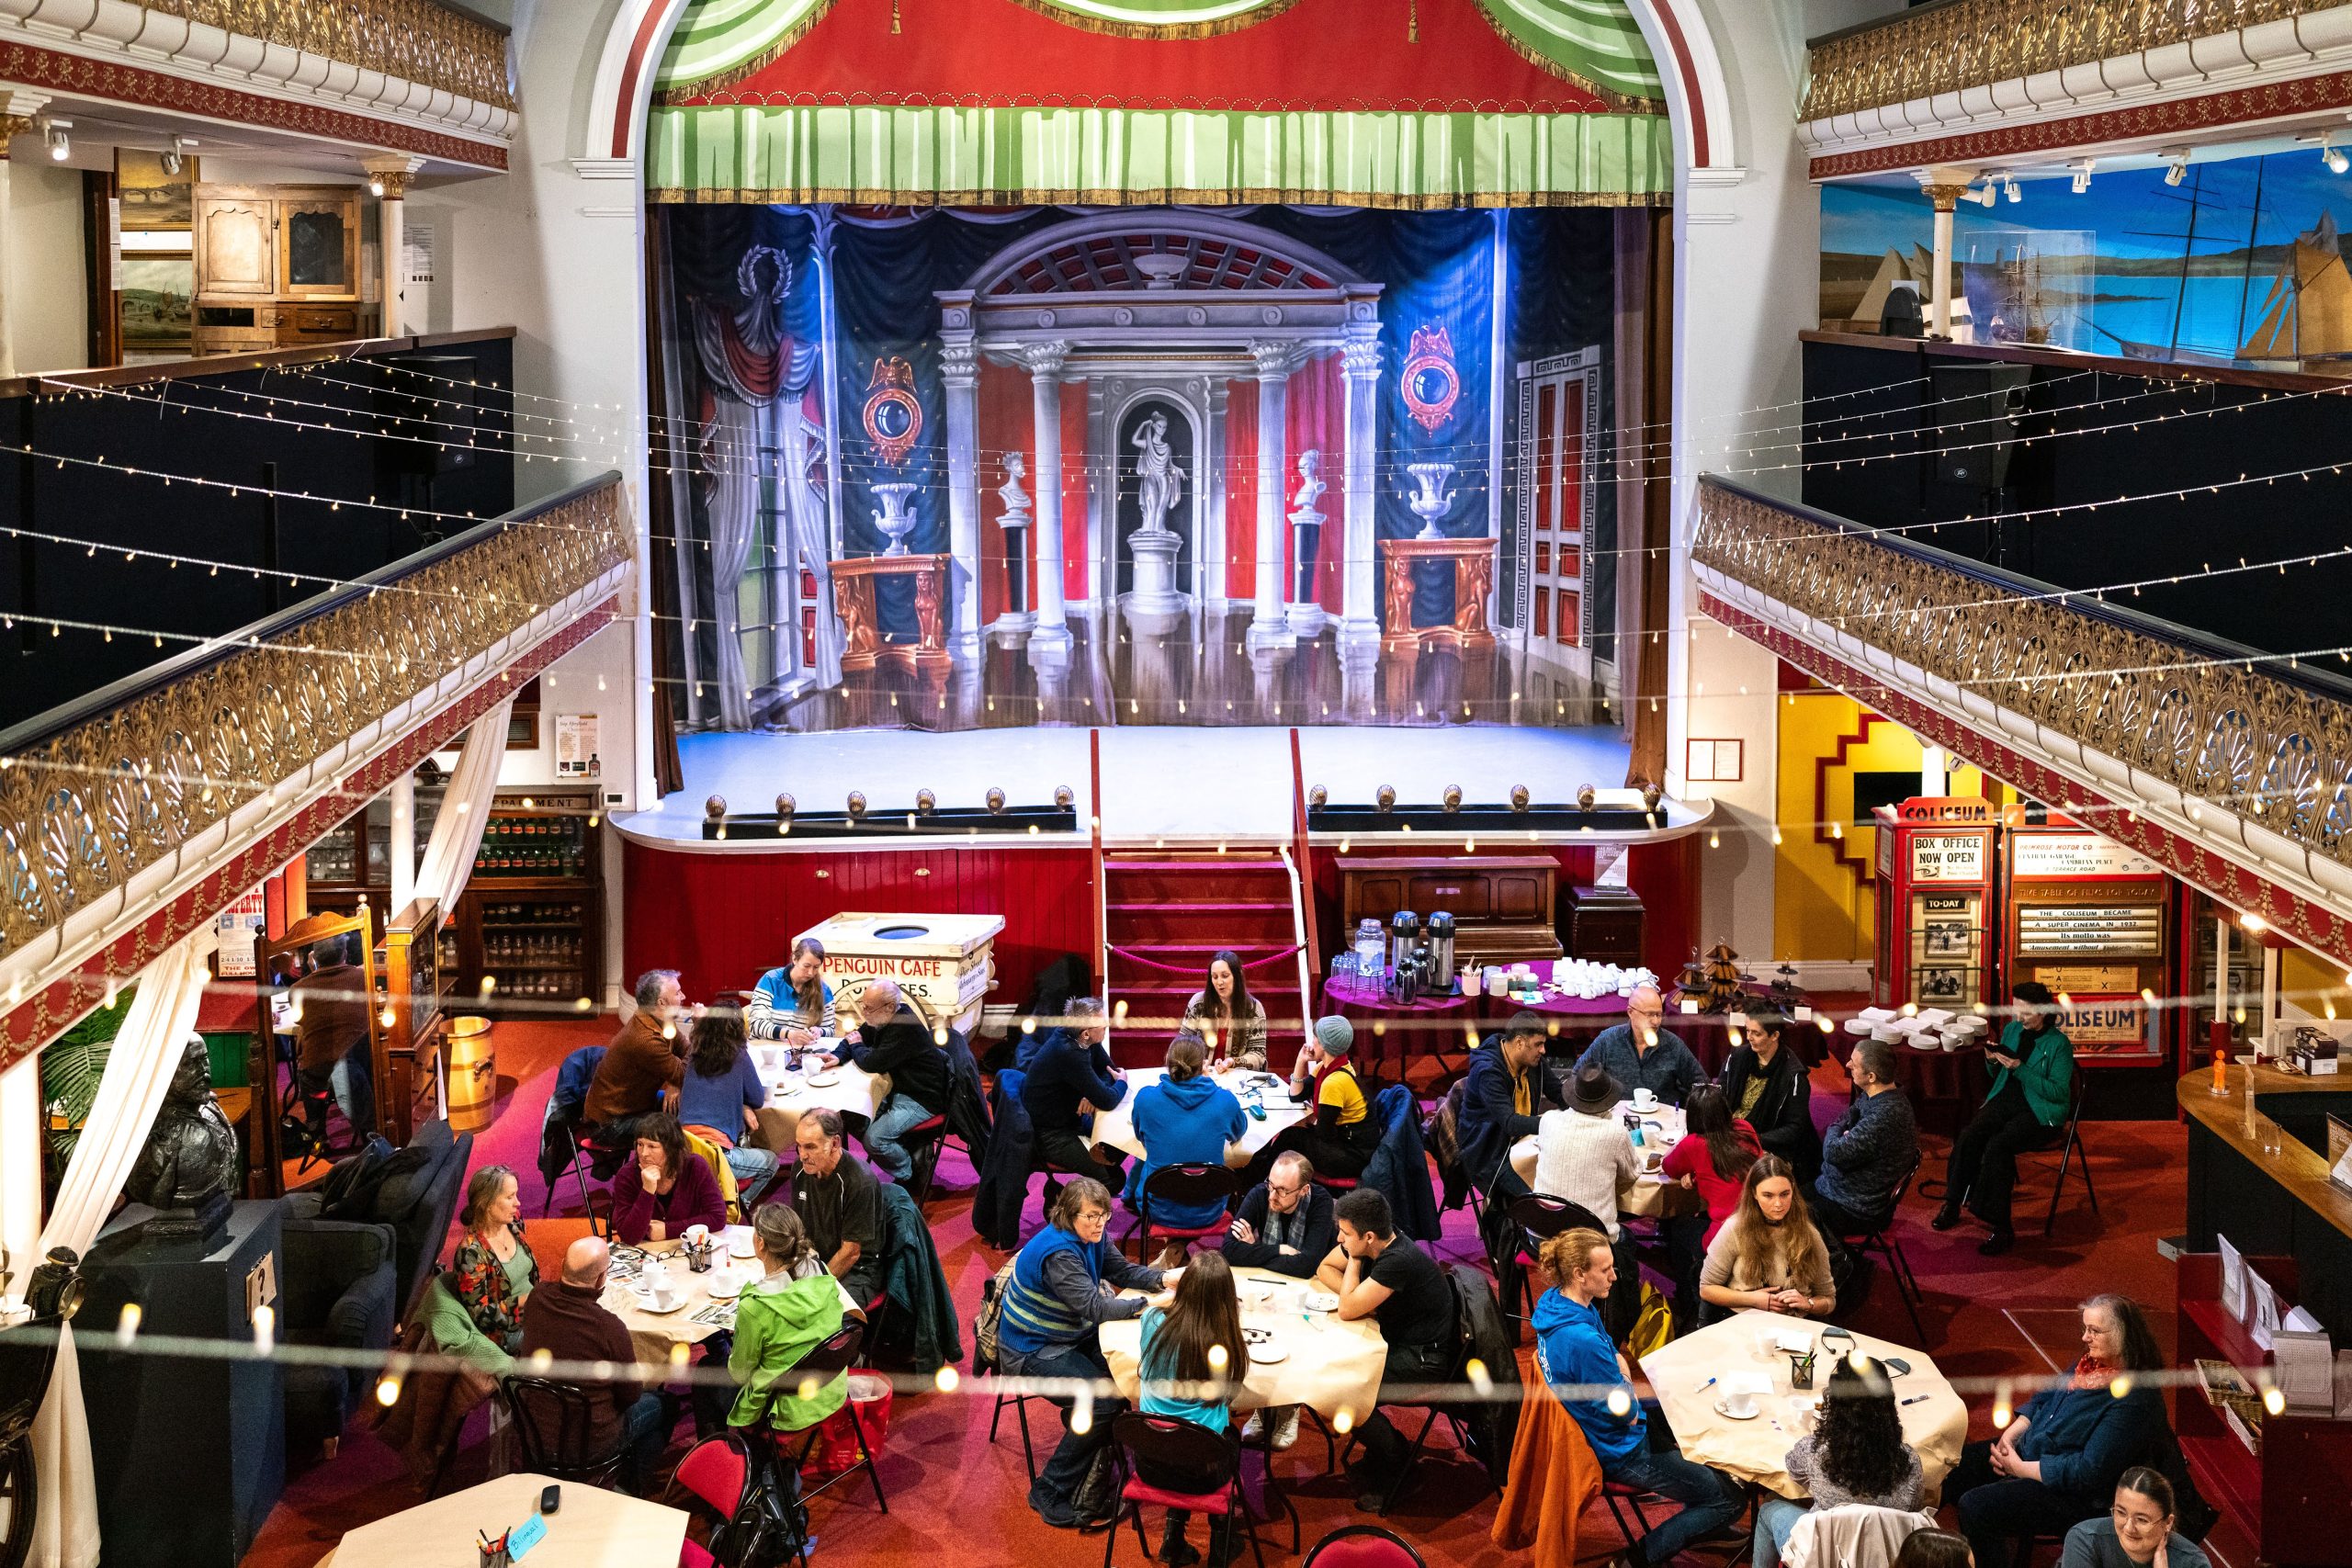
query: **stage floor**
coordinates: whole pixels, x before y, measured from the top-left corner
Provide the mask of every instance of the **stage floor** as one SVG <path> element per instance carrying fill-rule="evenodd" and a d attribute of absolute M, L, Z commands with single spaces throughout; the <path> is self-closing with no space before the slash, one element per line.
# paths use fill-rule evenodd
<path fill-rule="evenodd" d="M 1101 734 L 1102 828 L 1107 843 L 1133 848 L 1162 841 L 1274 841 L 1291 835 L 1294 787 L 1288 728 L 1140 726 L 1101 728 L 1024 728 L 939 733 L 872 729 L 806 734 L 744 732 L 693 734 L 680 739 L 685 786 L 651 809 L 615 819 L 625 834 L 647 842 L 692 843 L 699 849 L 775 851 L 774 839 L 706 843 L 701 835 L 705 800 L 716 793 L 738 814 L 769 813 L 778 792 L 790 793 L 802 810 L 839 809 L 852 790 L 863 791 L 876 815 L 906 811 L 919 789 L 930 788 L 943 808 L 979 807 L 993 785 L 1016 804 L 1046 803 L 1060 784 L 1072 788 L 1081 827 L 1098 807 L 1091 792 L 1090 734 Z M 1304 783 L 1325 787 L 1332 803 L 1372 802 L 1382 784 L 1394 785 L 1400 804 L 1435 803 L 1448 784 L 1460 784 L 1466 804 L 1507 804 L 1513 785 L 1525 783 L 1538 800 L 1569 800 L 1584 783 L 1608 788 L 1623 784 L 1630 749 L 1616 729 L 1456 725 L 1440 733 L 1381 726 L 1303 728 L 1298 731 Z M 1690 829 L 1708 809 L 1668 801 L 1666 834 Z M 839 840 L 807 846 L 839 851 Z"/>

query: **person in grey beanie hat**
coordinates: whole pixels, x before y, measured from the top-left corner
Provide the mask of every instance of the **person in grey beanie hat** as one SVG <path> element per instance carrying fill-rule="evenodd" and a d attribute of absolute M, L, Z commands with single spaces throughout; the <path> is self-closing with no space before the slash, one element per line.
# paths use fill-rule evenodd
<path fill-rule="evenodd" d="M 1306 1156 L 1320 1178 L 1359 1179 L 1378 1144 L 1381 1129 L 1371 1112 L 1370 1100 L 1349 1057 L 1353 1043 L 1353 1026 L 1344 1016 L 1328 1015 L 1317 1020 L 1294 1067 L 1289 1089 L 1293 1100 L 1313 1106 L 1313 1118 L 1283 1131 L 1253 1163 L 1254 1179 L 1262 1180 L 1276 1154 L 1294 1149 Z"/>

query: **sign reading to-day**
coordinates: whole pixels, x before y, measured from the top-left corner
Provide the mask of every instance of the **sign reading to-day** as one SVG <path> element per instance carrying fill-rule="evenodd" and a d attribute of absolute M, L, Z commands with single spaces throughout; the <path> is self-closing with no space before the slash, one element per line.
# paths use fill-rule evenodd
<path fill-rule="evenodd" d="M 2017 878 L 2117 876 L 2151 877 L 2165 875 L 2164 869 L 2152 860 L 2122 845 L 2091 834 L 2014 832 L 2010 838 L 2011 874 Z"/>
<path fill-rule="evenodd" d="M 1942 834 L 1919 833 L 1910 840 L 1912 862 L 1911 876 L 1914 883 L 1980 883 L 1984 881 L 1986 836 L 1981 833 Z"/>

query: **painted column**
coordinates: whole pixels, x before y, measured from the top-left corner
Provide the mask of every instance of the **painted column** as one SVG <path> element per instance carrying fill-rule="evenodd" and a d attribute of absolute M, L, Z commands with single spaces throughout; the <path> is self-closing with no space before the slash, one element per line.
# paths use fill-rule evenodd
<path fill-rule="evenodd" d="M 1060 373 L 1069 348 L 1066 341 L 1051 341 L 1024 345 L 1019 356 L 1032 374 L 1035 506 L 1035 626 L 1030 639 L 1031 651 L 1066 651 L 1071 647 L 1064 587 Z"/>
<path fill-rule="evenodd" d="M 1342 354 L 1346 447 L 1343 480 L 1344 550 L 1342 618 L 1338 637 L 1341 648 L 1377 648 L 1380 633 L 1376 581 L 1376 529 L 1374 479 L 1377 426 L 1377 390 L 1381 369 L 1380 330 L 1371 300 L 1351 303 Z"/>
<path fill-rule="evenodd" d="M 12 318 L 14 299 L 13 257 L 14 239 L 9 146 L 14 138 L 35 130 L 35 117 L 50 101 L 48 95 L 14 90 L 0 92 L 0 378 L 17 376 Z"/>
<path fill-rule="evenodd" d="M 389 793 L 390 814 L 389 842 L 390 912 L 397 914 L 415 897 L 416 861 L 414 815 L 414 772 L 403 769 L 392 782 Z"/>
<path fill-rule="evenodd" d="M 422 158 L 404 156 L 372 156 L 363 161 L 370 192 L 379 198 L 379 218 L 380 287 L 380 336 L 402 336 L 413 325 L 405 320 L 402 299 L 404 195 L 412 179 L 424 162 Z"/>
<path fill-rule="evenodd" d="M 1227 429 L 1229 386 L 1224 378 L 1212 375 L 1198 383 L 1205 413 L 1206 451 L 1197 465 L 1196 488 L 1203 521 L 1200 538 L 1195 542 L 1193 592 L 1198 604 L 1206 612 L 1221 615 L 1228 606 L 1227 585 Z"/>
<path fill-rule="evenodd" d="M 1256 561 L 1252 617 L 1246 641 L 1251 651 L 1296 646 L 1283 610 L 1286 520 L 1284 496 L 1287 379 L 1296 361 L 1291 344 L 1260 343 L 1250 345 L 1258 386 L 1257 520 Z"/>
<path fill-rule="evenodd" d="M 977 391 L 979 377 L 978 355 L 969 331 L 943 330 L 940 360 L 945 400 L 950 607 L 947 634 L 949 653 L 958 665 L 975 660 L 979 654 L 979 501 L 977 454 Z"/>
<path fill-rule="evenodd" d="M 1923 744 L 1920 775 L 1920 795 L 1928 797 L 1939 797 L 1947 794 L 1949 789 L 1949 759 L 1943 749 L 1932 744 Z"/>
<path fill-rule="evenodd" d="M 1976 173 L 1973 170 L 1939 167 L 1919 175 L 1921 186 L 1931 201 L 1934 212 L 1929 310 L 1929 333 L 1935 337 L 1949 340 L 1951 336 L 1951 257 L 1955 202 L 1965 195 Z"/>

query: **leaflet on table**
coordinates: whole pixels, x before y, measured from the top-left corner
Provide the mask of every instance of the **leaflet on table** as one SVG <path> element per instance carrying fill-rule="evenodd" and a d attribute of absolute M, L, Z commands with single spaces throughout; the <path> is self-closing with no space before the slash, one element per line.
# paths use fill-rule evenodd
<path fill-rule="evenodd" d="M 2333 1348 L 2325 1332 L 2301 1332 L 2282 1325 L 2273 1336 L 2273 1373 L 2289 1410 L 2306 1413 L 2332 1414 L 2335 1403 Z"/>
<path fill-rule="evenodd" d="M 2281 1314 L 2276 1292 L 2258 1271 L 2248 1270 L 2247 1277 L 2250 1297 L 2250 1310 L 2246 1325 L 2256 1346 L 2267 1351 L 2272 1349 L 2274 1337 L 2280 1327 Z"/>
<path fill-rule="evenodd" d="M 2244 1323 L 2246 1317 L 2246 1284 L 2247 1271 L 2242 1256 L 2225 1235 L 2216 1235 L 2221 1261 L 2221 1305 L 2225 1314 L 2233 1321 Z"/>

